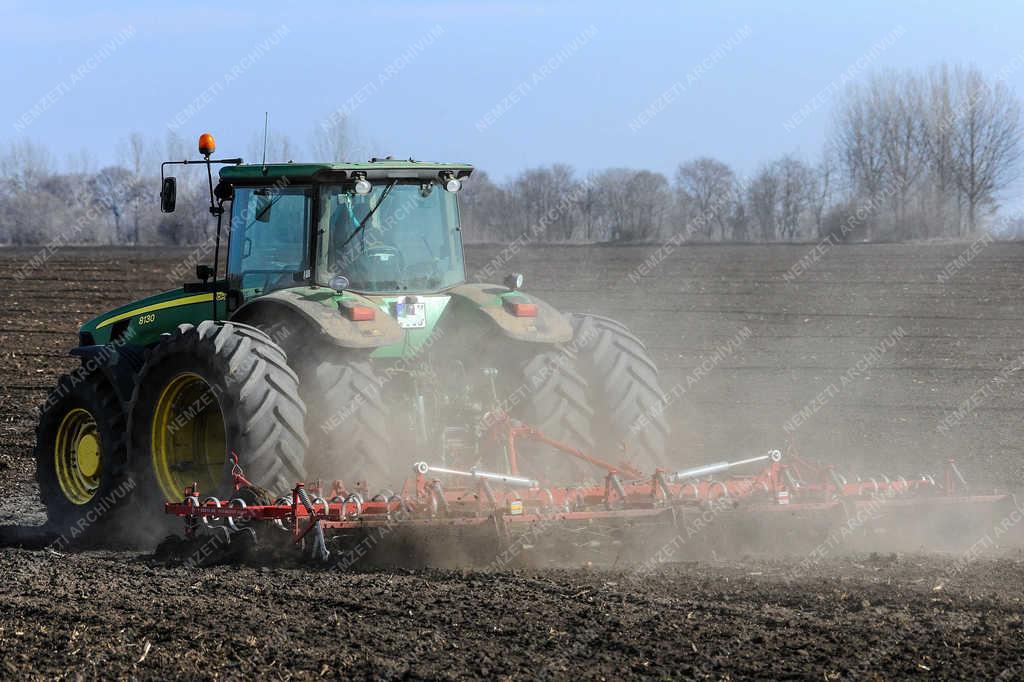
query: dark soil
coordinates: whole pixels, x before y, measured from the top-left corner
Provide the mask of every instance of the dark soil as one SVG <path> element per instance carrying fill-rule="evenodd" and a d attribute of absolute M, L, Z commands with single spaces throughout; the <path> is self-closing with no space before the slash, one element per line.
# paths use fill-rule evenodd
<path fill-rule="evenodd" d="M 34 407 L 75 360 L 66 356 L 81 320 L 172 284 L 167 275 L 188 251 L 64 248 L 24 281 L 14 277 L 35 250 L 0 250 L 0 522 L 0 645 L 0 676 L 138 678 L 290 677 L 539 678 L 712 678 L 897 679 L 911 676 L 1024 679 L 1024 558 L 984 544 L 969 554 L 832 555 L 808 568 L 805 557 L 665 563 L 651 572 L 587 568 L 492 572 L 478 570 L 352 573 L 292 566 L 168 567 L 135 553 L 54 551 L 30 525 L 43 522 L 33 480 Z M 811 247 L 679 247 L 643 276 L 629 276 L 656 248 L 566 247 L 522 250 L 497 270 L 525 272 L 528 290 L 567 310 L 594 312 L 622 320 L 644 339 L 662 370 L 664 389 L 687 388 L 670 406 L 680 463 L 712 461 L 788 445 L 859 474 L 939 472 L 945 459 L 955 455 L 976 488 L 1024 488 L 1020 417 L 1023 401 L 1024 245 L 991 244 L 944 284 L 937 277 L 966 245 L 836 246 L 792 282 L 782 277 Z M 795 430 L 783 427 L 797 412 L 898 329 L 901 338 Z M 987 396 L 948 430 L 939 430 L 940 420 L 984 386 Z M 471 273 L 501 250 L 475 247 L 469 251 Z M 748 336 L 733 353 L 716 352 L 746 328 Z M 687 381 L 703 362 L 712 368 L 696 381 Z"/>
<path fill-rule="evenodd" d="M 71 555 L 9 550 L 0 555 L 5 582 L 0 589 L 0 648 L 4 676 L 64 676 L 175 679 L 327 677 L 357 678 L 618 679 L 633 677 L 673 679 L 897 679 L 911 677 L 1020 679 L 1024 630 L 1021 596 L 1024 561 L 984 561 L 950 577 L 948 562 L 932 557 L 880 557 L 826 562 L 812 576 L 790 577 L 788 564 L 760 562 L 677 565 L 644 575 L 587 569 L 492 573 L 430 570 L 392 574 L 270 568 L 224 567 L 195 570 L 155 567 L 138 557 L 105 553 Z"/>

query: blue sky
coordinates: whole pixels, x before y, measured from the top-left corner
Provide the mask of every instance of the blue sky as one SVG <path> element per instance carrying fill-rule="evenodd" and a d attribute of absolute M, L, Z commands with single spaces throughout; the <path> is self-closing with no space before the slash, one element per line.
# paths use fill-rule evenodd
<path fill-rule="evenodd" d="M 180 134 L 190 141 L 204 129 L 216 133 L 221 153 L 246 155 L 268 109 L 272 129 L 307 147 L 312 129 L 346 106 L 359 134 L 375 154 L 473 163 L 501 179 L 531 165 L 565 161 L 582 172 L 610 166 L 646 167 L 670 174 L 682 160 L 712 154 L 748 173 L 761 161 L 791 152 L 813 161 L 819 153 L 831 115 L 829 84 L 879 68 L 923 68 L 939 62 L 971 63 L 991 74 L 1021 58 L 1024 8 L 1007 3 L 917 2 L 696 3 L 680 2 L 391 2 L 85 3 L 0 2 L 0 46 L 5 96 L 0 99 L 0 143 L 27 137 L 47 145 L 59 161 L 85 148 L 99 165 L 117 160 L 119 142 L 135 131 L 160 140 L 181 114 Z M 1015 68 L 1006 79 L 1018 93 L 1024 92 L 1024 68 Z M 785 122 L 824 91 L 800 123 L 787 129 Z"/>

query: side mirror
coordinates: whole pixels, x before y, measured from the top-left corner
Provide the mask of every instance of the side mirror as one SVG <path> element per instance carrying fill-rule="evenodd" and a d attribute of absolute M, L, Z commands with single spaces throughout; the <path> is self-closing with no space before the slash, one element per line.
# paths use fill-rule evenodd
<path fill-rule="evenodd" d="M 161 212 L 166 213 L 174 212 L 176 204 L 176 177 L 167 177 L 163 179 L 160 194 L 160 204 Z"/>
<path fill-rule="evenodd" d="M 222 180 L 214 187 L 214 196 L 221 201 L 225 201 L 232 200 L 234 196 L 234 188 L 229 182 Z"/>
<path fill-rule="evenodd" d="M 205 283 L 208 280 L 213 276 L 213 268 L 206 264 L 197 264 L 195 272 L 197 278 Z"/>

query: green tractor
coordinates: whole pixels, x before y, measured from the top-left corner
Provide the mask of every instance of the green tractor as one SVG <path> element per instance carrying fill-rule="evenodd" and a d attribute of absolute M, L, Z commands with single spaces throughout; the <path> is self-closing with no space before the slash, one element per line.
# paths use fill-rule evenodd
<path fill-rule="evenodd" d="M 642 343 L 617 322 L 593 315 L 561 313 L 522 290 L 523 276 L 512 273 L 502 285 L 466 282 L 457 194 L 474 169 L 469 165 L 386 159 L 340 164 L 243 164 L 241 159 L 211 159 L 213 139 L 206 133 L 199 140 L 203 159 L 164 163 L 205 164 L 209 179 L 211 212 L 218 220 L 214 266 L 197 265 L 197 280 L 105 313 L 81 326 L 76 354 L 83 365 L 63 378 L 42 408 L 35 451 L 41 495 L 55 529 L 114 516 L 104 513 L 130 497 L 158 509 L 157 501 L 181 499 L 185 488 L 196 482 L 202 494 L 224 494 L 230 490 L 233 453 L 248 479 L 277 495 L 302 480 L 343 480 L 347 486 L 399 485 L 417 460 L 494 470 L 507 468 L 507 454 L 492 432 L 496 414 L 534 425 L 546 435 L 614 462 L 629 461 L 648 470 L 664 464 L 668 435 L 656 370 Z M 535 444 L 521 453 L 521 467 L 555 485 L 596 473 Z M 175 177 L 162 177 L 161 210 L 175 210 Z M 218 273 L 223 216 L 229 217 L 225 273 Z M 221 165 L 216 185 L 212 165 Z"/>

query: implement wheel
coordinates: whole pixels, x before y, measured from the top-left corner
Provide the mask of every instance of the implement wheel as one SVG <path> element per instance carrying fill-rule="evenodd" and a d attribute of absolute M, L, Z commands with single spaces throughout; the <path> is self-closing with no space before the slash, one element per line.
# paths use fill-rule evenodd
<path fill-rule="evenodd" d="M 204 321 L 197 326 L 183 324 L 150 352 L 141 371 L 129 409 L 129 449 L 132 469 L 145 484 L 146 491 L 164 500 L 181 500 L 186 487 L 198 482 L 200 493 L 229 497 L 232 490 L 228 454 L 235 452 L 248 479 L 279 494 L 287 491 L 305 477 L 303 464 L 306 444 L 304 425 L 305 407 L 298 395 L 298 379 L 287 364 L 284 352 L 261 330 L 237 323 Z"/>
<path fill-rule="evenodd" d="M 97 374 L 73 374 L 61 376 L 56 387 L 41 408 L 35 451 L 38 481 L 42 502 L 46 507 L 50 525 L 68 542 L 100 526 L 113 516 L 109 513 L 128 497 L 133 488 L 132 482 L 125 479 L 125 419 L 120 405 L 111 387 Z"/>

